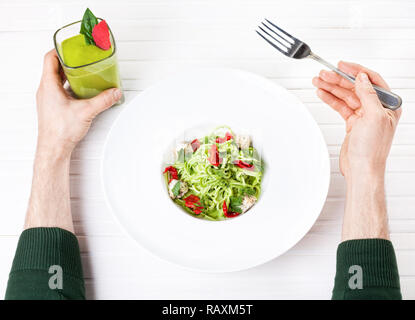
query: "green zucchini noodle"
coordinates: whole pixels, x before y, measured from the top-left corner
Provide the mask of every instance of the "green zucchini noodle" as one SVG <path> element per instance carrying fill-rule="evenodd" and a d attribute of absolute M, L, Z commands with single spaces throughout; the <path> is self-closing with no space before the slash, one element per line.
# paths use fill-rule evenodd
<path fill-rule="evenodd" d="M 242 202 L 247 196 L 255 201 L 260 197 L 261 185 L 264 169 L 264 163 L 256 149 L 251 145 L 249 136 L 245 136 L 248 142 L 242 147 L 232 130 L 226 126 L 220 126 L 208 135 L 197 139 L 201 147 L 193 148 L 189 145 L 177 151 L 177 156 L 175 162 L 171 164 L 177 171 L 178 176 L 177 180 L 187 185 L 186 193 L 178 197 L 172 197 L 174 201 L 186 211 L 194 216 L 211 220 L 224 220 L 228 217 L 224 215 L 224 202 L 229 212 L 235 210 L 240 214 L 247 210 L 241 209 Z M 197 214 L 190 208 L 185 205 L 186 198 L 191 195 L 199 197 L 202 208 Z M 219 162 L 212 164 L 212 152 L 219 156 Z M 167 188 L 169 185 L 168 173 L 165 173 Z"/>

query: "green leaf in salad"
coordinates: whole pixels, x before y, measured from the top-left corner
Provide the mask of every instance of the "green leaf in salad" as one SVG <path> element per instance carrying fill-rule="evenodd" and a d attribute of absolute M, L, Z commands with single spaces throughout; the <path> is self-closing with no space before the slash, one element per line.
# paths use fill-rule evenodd
<path fill-rule="evenodd" d="M 254 189 L 252 188 L 250 188 L 246 187 L 242 189 L 243 194 L 250 195 L 255 195 L 256 193 Z"/>
<path fill-rule="evenodd" d="M 174 186 L 172 189 L 172 192 L 175 197 L 177 197 L 179 195 L 180 191 L 180 181 L 178 181 Z"/>
<path fill-rule="evenodd" d="M 231 196 L 230 199 L 229 211 L 232 212 L 242 213 L 242 209 L 240 207 L 242 204 L 243 198 L 240 196 Z"/>
<path fill-rule="evenodd" d="M 93 29 L 98 23 L 98 21 L 94 14 L 93 14 L 89 8 L 87 8 L 83 16 L 82 22 L 81 25 L 80 34 L 84 34 L 85 42 L 88 44 L 95 44 L 92 34 Z"/>

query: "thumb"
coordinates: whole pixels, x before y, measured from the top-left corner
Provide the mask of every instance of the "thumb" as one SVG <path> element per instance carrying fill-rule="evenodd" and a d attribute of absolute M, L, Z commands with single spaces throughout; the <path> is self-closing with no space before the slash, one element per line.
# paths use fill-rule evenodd
<path fill-rule="evenodd" d="M 113 105 L 121 98 L 122 94 L 121 90 L 118 88 L 111 88 L 113 89 L 108 89 L 102 92 L 96 96 L 87 100 L 92 115 L 95 116 L 107 109 L 111 107 Z"/>
<path fill-rule="evenodd" d="M 381 103 L 366 73 L 359 73 L 356 78 L 355 85 L 355 91 L 361 102 L 362 107 L 364 110 L 373 111 L 377 110 L 382 107 Z"/>

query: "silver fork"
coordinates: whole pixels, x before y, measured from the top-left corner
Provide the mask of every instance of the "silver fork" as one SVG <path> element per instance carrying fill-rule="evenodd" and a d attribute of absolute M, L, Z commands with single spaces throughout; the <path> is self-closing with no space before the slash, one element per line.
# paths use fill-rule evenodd
<path fill-rule="evenodd" d="M 311 58 L 319 62 L 335 72 L 344 78 L 354 83 L 355 82 L 355 78 L 343 72 L 325 60 L 313 53 L 308 45 L 300 40 L 294 37 L 273 23 L 266 19 L 261 24 L 256 31 L 264 40 L 283 54 L 291 58 L 300 59 L 307 58 Z M 402 103 L 401 97 L 387 90 L 375 85 L 373 85 L 379 99 L 384 107 L 393 110 L 398 109 Z"/>

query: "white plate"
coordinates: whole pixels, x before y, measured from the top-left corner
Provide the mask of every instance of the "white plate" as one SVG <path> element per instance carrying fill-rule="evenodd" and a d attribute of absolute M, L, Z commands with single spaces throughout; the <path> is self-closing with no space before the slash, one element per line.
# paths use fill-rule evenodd
<path fill-rule="evenodd" d="M 104 151 L 102 166 L 102 179 L 107 200 L 115 216 L 127 232 L 141 245 L 159 257 L 187 268 L 213 272 L 236 271 L 256 266 L 277 257 L 295 245 L 307 232 L 317 219 L 327 196 L 330 172 L 328 153 L 325 142 L 317 125 L 303 104 L 285 89 L 261 77 L 242 71 L 223 69 L 197 69 L 188 71 L 165 80 L 134 98 L 121 113 L 109 133 Z M 256 145 L 262 150 L 267 167 L 264 179 L 262 196 L 256 205 L 248 212 L 242 216 L 224 221 L 208 221 L 197 219 L 185 213 L 169 199 L 162 177 L 163 161 L 176 139 L 191 138 L 206 134 L 214 126 L 228 124 L 236 133 L 243 132 L 251 134 Z"/>

